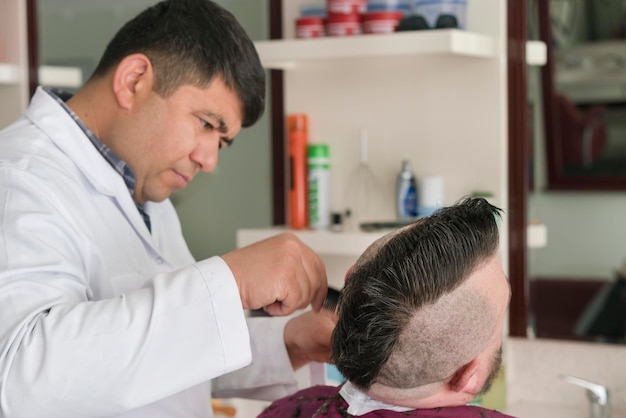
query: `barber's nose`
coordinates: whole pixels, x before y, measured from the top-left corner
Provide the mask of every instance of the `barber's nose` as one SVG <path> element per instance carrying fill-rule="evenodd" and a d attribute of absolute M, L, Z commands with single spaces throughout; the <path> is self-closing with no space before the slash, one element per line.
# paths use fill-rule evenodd
<path fill-rule="evenodd" d="M 210 172 L 214 170 L 217 165 L 220 140 L 217 134 L 216 137 L 209 140 L 201 141 L 192 152 L 190 156 L 191 160 L 195 162 L 203 172 Z"/>

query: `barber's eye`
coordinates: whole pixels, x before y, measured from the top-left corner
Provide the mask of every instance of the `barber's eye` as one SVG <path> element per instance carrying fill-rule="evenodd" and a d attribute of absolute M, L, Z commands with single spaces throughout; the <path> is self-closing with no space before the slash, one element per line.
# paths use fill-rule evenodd
<path fill-rule="evenodd" d="M 204 129 L 211 130 L 213 129 L 213 125 L 210 123 L 202 119 L 200 119 L 201 124 Z"/>
<path fill-rule="evenodd" d="M 221 138 L 219 144 L 219 149 L 225 148 L 231 146 L 234 140 L 234 138 Z"/>

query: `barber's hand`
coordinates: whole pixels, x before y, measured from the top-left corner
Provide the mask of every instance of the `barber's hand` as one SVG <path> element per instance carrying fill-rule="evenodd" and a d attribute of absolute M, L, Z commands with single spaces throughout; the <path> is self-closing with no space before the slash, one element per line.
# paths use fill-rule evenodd
<path fill-rule="evenodd" d="M 285 327 L 284 334 L 284 338 L 288 354 L 292 365 L 295 370 L 313 361 L 322 363 L 330 361 L 331 349 L 331 336 L 336 324 L 338 318 L 335 313 L 331 313 L 325 310 L 318 311 L 320 312 L 309 311 L 302 314 L 289 320 Z"/>
<path fill-rule="evenodd" d="M 319 310 L 327 291 L 327 278 L 324 264 L 316 253 L 291 233 L 284 233 L 222 255 L 223 260 L 227 263 L 236 280 L 244 309 L 257 309 L 262 308 L 271 315 L 287 315 L 310 304 L 315 311 Z"/>

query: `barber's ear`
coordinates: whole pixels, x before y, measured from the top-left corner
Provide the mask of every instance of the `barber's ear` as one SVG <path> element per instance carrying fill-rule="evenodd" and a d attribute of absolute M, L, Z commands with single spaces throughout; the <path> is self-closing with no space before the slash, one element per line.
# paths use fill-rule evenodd
<path fill-rule="evenodd" d="M 132 105 L 138 93 L 152 90 L 154 79 L 154 74 L 150 59 L 145 54 L 133 54 L 125 57 L 117 66 L 113 76 L 113 88 L 115 96 L 119 106 L 125 109 L 129 109 Z"/>
<path fill-rule="evenodd" d="M 457 370 L 449 382 L 450 389 L 457 392 L 477 393 L 477 372 L 479 367 L 479 363 L 477 359 L 474 359 Z"/>

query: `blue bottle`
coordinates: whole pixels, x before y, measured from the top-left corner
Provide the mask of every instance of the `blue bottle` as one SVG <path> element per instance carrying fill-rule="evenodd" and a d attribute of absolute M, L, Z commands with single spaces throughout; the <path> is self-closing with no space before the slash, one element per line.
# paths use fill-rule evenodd
<path fill-rule="evenodd" d="M 412 171 L 410 161 L 406 160 L 403 160 L 402 165 L 402 169 L 397 178 L 397 200 L 396 198 L 397 216 L 399 221 L 410 221 L 417 218 L 418 210 L 418 198 L 416 177 Z"/>

